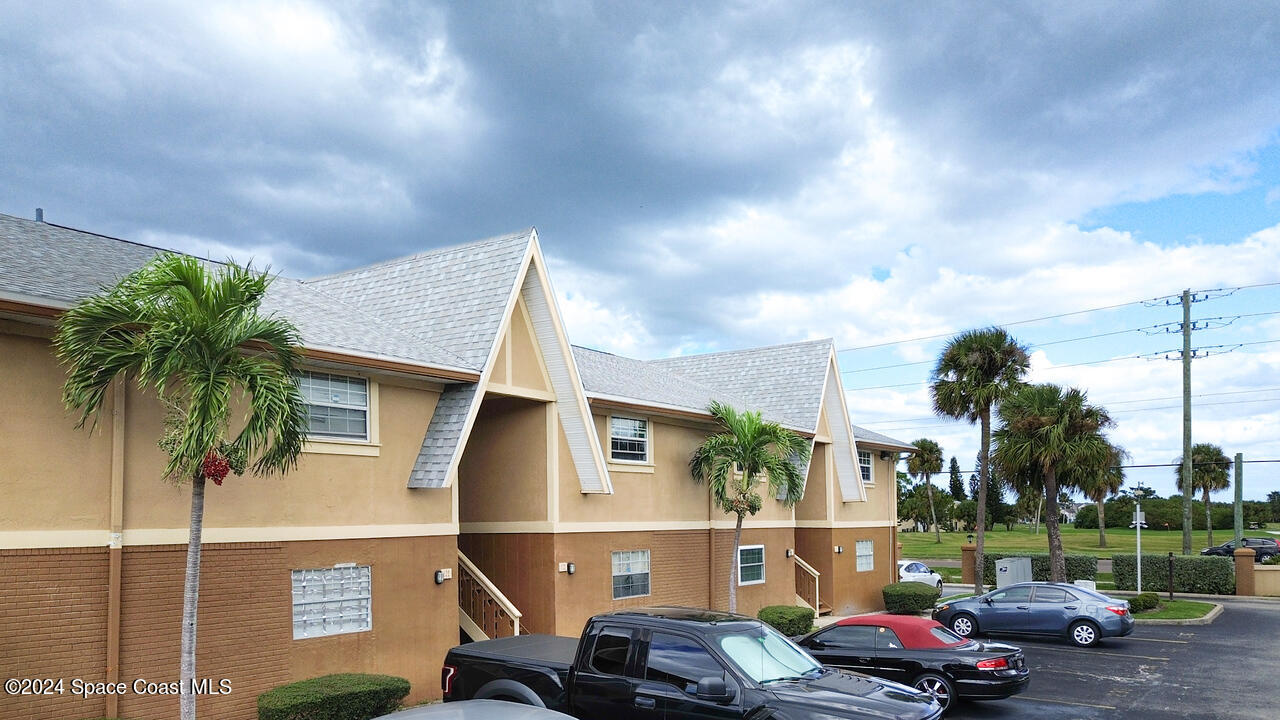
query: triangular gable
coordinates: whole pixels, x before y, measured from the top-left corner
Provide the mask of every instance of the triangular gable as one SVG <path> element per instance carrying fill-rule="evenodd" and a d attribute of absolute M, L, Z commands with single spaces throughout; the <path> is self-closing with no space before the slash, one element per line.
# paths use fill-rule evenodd
<path fill-rule="evenodd" d="M 828 366 L 827 376 L 824 382 L 823 399 L 822 405 L 828 421 L 835 466 L 842 498 L 846 502 L 867 500 L 858 464 L 856 442 L 852 433 L 850 418 L 846 404 L 836 356 L 832 349 Z"/>
<path fill-rule="evenodd" d="M 613 493 L 585 395 L 544 267 L 536 233 L 532 230 L 521 267 L 508 297 L 501 331 L 495 334 L 478 385 L 450 386 L 442 395 L 425 437 L 419 457 L 409 482 L 409 487 L 450 487 L 456 479 L 462 455 L 488 385 L 493 377 L 498 359 L 514 318 L 523 322 L 516 312 L 517 304 L 523 304 L 556 401 L 557 409 L 583 493 Z M 448 464 L 442 462 L 447 452 Z"/>

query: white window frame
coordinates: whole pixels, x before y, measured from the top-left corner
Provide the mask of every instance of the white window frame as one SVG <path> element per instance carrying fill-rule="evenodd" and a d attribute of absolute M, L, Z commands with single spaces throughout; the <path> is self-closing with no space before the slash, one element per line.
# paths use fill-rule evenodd
<path fill-rule="evenodd" d="M 348 381 L 357 380 L 363 383 L 365 388 L 365 402 L 363 407 L 349 403 L 316 401 L 304 396 L 303 401 L 306 406 L 329 407 L 347 410 L 363 411 L 365 417 L 365 431 L 363 436 L 328 434 L 313 432 L 308 425 L 307 440 L 325 443 L 343 443 L 366 444 L 374 442 L 374 429 L 376 402 L 376 385 L 370 378 L 360 375 L 336 373 L 325 370 L 303 370 L 298 371 L 298 377 L 323 375 L 332 378 L 341 378 Z"/>
<path fill-rule="evenodd" d="M 611 595 L 613 600 L 619 600 L 646 597 L 652 594 L 652 564 L 651 559 L 652 555 L 650 549 L 637 549 L 635 550 L 616 550 L 610 552 L 611 570 Z M 635 594 L 618 596 L 613 585 L 614 579 L 620 576 L 639 575 L 639 572 L 618 573 L 618 565 L 620 561 L 617 556 L 626 553 L 644 553 L 644 563 L 645 569 L 643 574 L 647 576 L 648 592 Z M 634 559 L 632 560 L 623 560 L 620 562 L 640 562 Z"/>
<path fill-rule="evenodd" d="M 737 578 L 739 586 L 762 584 L 766 582 L 767 557 L 765 553 L 765 546 L 761 544 L 755 545 L 743 545 L 738 547 L 737 568 Z M 754 550 L 758 548 L 761 552 L 761 559 L 759 563 L 749 563 L 753 566 L 759 564 L 761 571 L 761 577 L 757 580 L 744 581 L 742 575 L 742 570 L 744 566 L 742 559 L 742 552 L 745 550 Z"/>
<path fill-rule="evenodd" d="M 653 443 L 652 423 L 650 418 L 625 415 L 609 415 L 607 419 L 607 427 L 609 463 L 636 465 L 651 465 L 653 457 L 652 441 Z M 613 442 L 614 438 L 613 429 L 613 423 L 615 419 L 633 421 L 643 423 L 644 433 L 645 458 L 641 460 L 614 457 Z M 636 438 L 625 437 L 619 436 L 619 439 L 635 441 Z"/>
<path fill-rule="evenodd" d="M 874 559 L 874 540 L 855 540 L 856 572 L 866 572 L 875 570 Z M 864 567 L 864 559 L 867 561 Z"/>
<path fill-rule="evenodd" d="M 370 631 L 372 627 L 372 585 L 371 566 L 346 563 L 327 568 L 312 568 L 291 570 L 292 598 L 291 602 L 293 639 L 298 640 Z M 353 611 L 357 613 L 354 617 L 364 621 L 357 627 L 344 627 L 313 633 L 306 632 L 307 620 L 340 621 Z M 305 598 L 309 579 L 322 587 L 320 598 Z M 336 585 L 337 597 L 326 596 L 324 587 Z"/>
<path fill-rule="evenodd" d="M 863 484 L 867 486 L 874 486 L 875 482 L 874 459 L 870 451 L 858 450 L 859 469 Z M 865 456 L 866 464 L 862 463 Z"/>

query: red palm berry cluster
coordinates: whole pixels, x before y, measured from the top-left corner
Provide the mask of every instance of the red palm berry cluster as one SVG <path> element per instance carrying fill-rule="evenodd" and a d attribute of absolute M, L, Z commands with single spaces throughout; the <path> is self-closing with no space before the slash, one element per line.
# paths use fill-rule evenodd
<path fill-rule="evenodd" d="M 216 451 L 212 450 L 207 453 L 202 463 L 201 472 L 205 478 L 211 480 L 217 485 L 221 485 L 223 480 L 230 471 L 230 464 L 226 457 Z"/>

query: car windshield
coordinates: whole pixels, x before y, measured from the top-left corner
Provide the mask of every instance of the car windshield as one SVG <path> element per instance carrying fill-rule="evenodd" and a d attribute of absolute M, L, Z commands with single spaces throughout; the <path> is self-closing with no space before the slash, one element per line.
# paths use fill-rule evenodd
<path fill-rule="evenodd" d="M 719 647 L 742 672 L 756 682 L 765 683 L 817 675 L 822 672 L 822 666 L 807 653 L 771 627 L 762 625 L 754 631 L 725 634 L 718 639 Z"/>

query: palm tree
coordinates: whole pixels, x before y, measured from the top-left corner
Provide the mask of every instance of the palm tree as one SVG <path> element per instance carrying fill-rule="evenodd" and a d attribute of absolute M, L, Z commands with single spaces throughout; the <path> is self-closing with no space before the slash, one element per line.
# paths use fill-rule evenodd
<path fill-rule="evenodd" d="M 980 593 L 984 548 L 987 483 L 990 475 L 991 410 L 1021 384 L 1021 380 L 1029 368 L 1027 350 L 1002 328 L 992 327 L 963 332 L 947 342 L 931 375 L 930 388 L 934 410 L 939 414 L 980 424 L 979 471 L 976 529 L 976 552 L 975 593 Z"/>
<path fill-rule="evenodd" d="M 252 459 L 255 474 L 283 473 L 296 465 L 307 427 L 306 410 L 294 380 L 299 334 L 288 320 L 258 313 L 271 276 L 229 263 L 212 273 L 196 258 L 165 253 L 101 293 L 83 299 L 61 317 L 54 340 L 55 352 L 69 369 L 62 396 L 66 407 L 80 411 L 79 428 L 96 416 L 111 382 L 135 382 L 139 388 L 155 393 L 170 410 L 160 444 L 169 456 L 164 475 L 175 483 L 191 482 L 190 532 L 185 576 L 180 668 L 181 719 L 195 719 L 194 678 L 202 522 L 207 479 L 220 486 L 228 473 L 242 474 Z M 247 398 L 247 412 L 233 416 L 232 399 Z M 229 429 L 233 421 L 244 426 L 233 438 Z"/>
<path fill-rule="evenodd" d="M 912 443 L 917 449 L 908 459 L 906 465 L 908 474 L 917 479 L 923 479 L 927 494 L 931 520 L 934 526 L 936 543 L 941 544 L 940 527 L 937 523 L 936 510 L 933 495 L 933 488 L 930 478 L 933 473 L 941 472 L 943 467 L 943 454 L 939 445 L 931 439 L 921 438 Z"/>
<path fill-rule="evenodd" d="M 1191 488 L 1202 491 L 1209 545 L 1213 547 L 1213 533 L 1210 500 L 1210 493 L 1230 488 L 1230 473 L 1233 463 L 1225 454 L 1220 446 L 1210 443 L 1198 443 L 1192 446 L 1191 454 L 1192 466 Z M 1179 487 L 1185 487 L 1182 458 L 1178 457 L 1174 475 L 1178 479 Z"/>
<path fill-rule="evenodd" d="M 1072 478 L 1071 484 L 1077 487 L 1096 505 L 1098 518 L 1099 540 L 1099 548 L 1107 548 L 1105 517 L 1105 502 L 1107 498 L 1117 493 L 1123 485 L 1125 477 L 1123 463 L 1130 456 L 1121 446 L 1112 445 L 1108 462 L 1105 467 L 1091 469 Z"/>
<path fill-rule="evenodd" d="M 1054 384 L 1039 384 L 1023 387 L 1002 402 L 998 410 L 1000 426 L 994 433 L 996 447 L 992 458 L 1007 476 L 1018 477 L 1033 473 L 1040 478 L 1046 505 L 1045 521 L 1048 532 L 1052 582 L 1065 581 L 1065 567 L 1060 528 L 1059 493 L 1070 480 L 1087 472 L 1099 470 L 1109 464 L 1113 449 L 1102 431 L 1114 424 L 1104 408 L 1088 405 L 1086 394 L 1077 388 L 1064 389 Z"/>
<path fill-rule="evenodd" d="M 768 493 L 790 507 L 801 499 L 805 481 L 800 468 L 808 466 L 812 448 L 808 441 L 777 423 L 764 421 L 759 412 L 740 411 L 713 400 L 708 409 L 720 427 L 720 432 L 709 437 L 695 450 L 688 465 L 695 481 L 708 484 L 717 507 L 736 516 L 733 559 L 729 579 L 729 612 L 736 612 L 736 593 L 740 543 L 744 516 L 757 514 L 764 501 L 757 490 L 757 482 L 767 481 Z"/>

